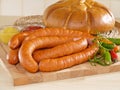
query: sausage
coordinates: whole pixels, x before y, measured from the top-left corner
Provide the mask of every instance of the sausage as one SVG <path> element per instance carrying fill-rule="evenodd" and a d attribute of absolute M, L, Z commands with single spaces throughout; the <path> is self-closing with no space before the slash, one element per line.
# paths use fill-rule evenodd
<path fill-rule="evenodd" d="M 10 64 L 15 65 L 19 62 L 18 54 L 19 48 L 15 49 L 10 49 L 10 50 L 7 56 L 7 59 Z M 71 37 L 67 37 L 69 38 L 68 41 L 65 41 L 65 42 L 64 41 L 59 44 L 62 44 L 66 42 L 67 42 L 68 42 L 72 40 L 77 40 L 81 38 L 74 38 L 74 39 Z M 38 54 L 39 51 L 35 51 L 34 53 L 36 53 L 32 55 L 35 55 L 34 58 L 38 58 L 39 57 Z M 40 50 L 43 51 L 45 50 Z M 37 59 L 36 61 L 38 62 Z"/>
<path fill-rule="evenodd" d="M 15 49 L 19 48 L 21 44 L 25 37 L 26 37 L 32 32 L 21 32 L 17 34 L 12 37 L 9 42 L 8 45 L 11 49 Z"/>
<path fill-rule="evenodd" d="M 64 36 L 77 37 L 85 37 L 91 39 L 95 38 L 94 37 L 88 33 L 75 30 L 67 30 L 66 28 L 66 30 L 58 28 L 43 28 L 45 29 L 36 31 L 27 37 L 26 40 L 30 40 L 37 37 L 44 36 Z"/>
<path fill-rule="evenodd" d="M 9 47 L 12 49 L 18 48 L 21 44 L 24 39 L 29 40 L 33 39 L 37 37 L 46 36 L 63 36 L 78 37 L 83 37 L 92 38 L 93 40 L 94 37 L 88 33 L 83 32 L 75 30 L 67 30 L 56 28 L 45 28 L 43 29 L 39 29 L 34 31 L 30 33 L 31 32 L 23 32 L 18 34 L 14 36 L 13 37 L 10 41 L 9 43 Z"/>
<path fill-rule="evenodd" d="M 40 60 L 44 59 L 48 59 L 55 58 L 63 56 L 68 55 L 79 52 L 84 49 L 87 48 L 88 42 L 87 44 L 87 39 L 84 38 L 76 41 L 73 41 L 60 45 L 57 46 L 49 49 L 42 50 L 38 50 L 34 52 L 33 53 L 33 57 L 39 64 Z"/>
<path fill-rule="evenodd" d="M 15 65 L 19 62 L 18 55 L 18 53 L 19 49 L 15 49 L 15 50 L 10 49 L 8 55 L 7 54 L 7 59 L 10 64 Z"/>
<path fill-rule="evenodd" d="M 55 36 L 57 37 L 41 37 L 30 40 L 23 43 L 22 42 L 22 46 L 20 48 L 18 55 L 20 64 L 28 71 L 33 73 L 38 71 L 38 64 L 34 59 L 32 56 L 32 53 L 36 50 L 42 48 L 55 47 L 53 46 L 59 45 L 63 43 L 67 42 L 74 39 L 75 38 L 67 37 L 59 37 Z"/>
<path fill-rule="evenodd" d="M 42 71 L 48 72 L 51 71 L 55 71 L 71 67 L 75 65 L 80 64 L 87 61 L 95 55 L 98 50 L 99 49 L 97 44 L 95 43 L 86 49 L 78 53 L 73 54 L 68 56 L 60 57 L 62 58 L 49 59 L 45 59 L 40 61 L 39 66 L 39 70 Z"/>

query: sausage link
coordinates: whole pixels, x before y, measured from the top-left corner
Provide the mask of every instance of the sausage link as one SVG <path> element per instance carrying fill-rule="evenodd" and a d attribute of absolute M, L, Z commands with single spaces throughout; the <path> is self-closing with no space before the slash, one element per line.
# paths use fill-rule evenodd
<path fill-rule="evenodd" d="M 45 59 L 50 59 L 59 57 L 68 55 L 79 52 L 84 49 L 87 48 L 88 42 L 87 44 L 87 39 L 84 38 L 76 41 L 73 41 L 60 45 L 57 46 L 49 49 L 42 50 L 38 50 L 34 52 L 33 51 L 33 56 L 35 60 L 36 60 L 39 64 L 40 60 Z"/>
<path fill-rule="evenodd" d="M 96 44 L 94 44 L 92 45 L 86 49 L 78 53 L 73 54 L 68 56 L 60 57 L 62 58 L 50 59 L 45 59 L 40 61 L 39 66 L 39 70 L 42 71 L 48 72 L 49 71 L 55 71 L 63 69 L 74 66 L 75 65 L 80 64 L 87 61 L 95 55 L 95 54 L 98 50 L 98 45 Z"/>
<path fill-rule="evenodd" d="M 21 32 L 17 34 L 12 37 L 9 42 L 8 45 L 11 49 L 18 49 L 16 48 L 20 47 L 20 44 L 21 46 L 23 39 L 24 41 L 24 38 L 28 36 L 31 32 Z"/>
<path fill-rule="evenodd" d="M 31 34 L 26 38 L 26 40 L 30 40 L 37 37 L 46 36 L 64 36 L 77 37 L 82 37 L 80 38 L 84 37 L 89 39 L 93 39 L 94 37 L 88 33 L 87 32 L 83 32 L 76 30 L 72 30 L 57 28 L 45 28 L 42 30 L 38 30 Z"/>
<path fill-rule="evenodd" d="M 24 42 L 20 48 L 19 53 L 19 59 L 20 63 L 27 71 L 32 72 L 37 72 L 38 70 L 38 64 L 37 63 L 32 56 L 32 53 L 37 49 L 49 47 L 53 47 L 60 44 L 67 42 L 74 39 L 75 38 L 67 37 L 38 37 L 40 38 L 36 38 L 29 41 Z"/>
<path fill-rule="evenodd" d="M 19 48 L 15 49 L 10 49 L 10 50 L 7 56 L 7 59 L 10 64 L 15 65 L 19 62 L 18 54 Z M 76 40 L 81 38 L 74 38 L 74 39 L 71 37 L 69 37 L 68 41 L 66 41 L 64 42 L 64 41 L 59 44 L 65 44 L 63 43 L 69 42 L 72 40 Z M 34 58 L 39 58 L 38 53 L 40 51 L 36 51 L 33 53 L 36 53 L 32 55 L 34 55 Z M 38 62 L 38 59 L 35 60 Z M 41 51 L 43 51 L 42 49 Z"/>
<path fill-rule="evenodd" d="M 12 49 L 18 48 L 20 46 L 24 39 L 29 40 L 37 37 L 46 36 L 66 36 L 77 37 L 81 37 L 94 38 L 93 36 L 92 36 L 88 33 L 83 32 L 75 30 L 67 30 L 55 28 L 45 28 L 43 29 L 39 29 L 32 32 L 22 32 L 14 36 L 13 37 L 10 41 L 9 43 L 9 47 Z"/>
<path fill-rule="evenodd" d="M 18 53 L 19 49 L 15 49 L 15 50 L 10 49 L 8 55 L 7 54 L 7 59 L 10 64 L 15 65 L 19 62 L 18 55 Z"/>

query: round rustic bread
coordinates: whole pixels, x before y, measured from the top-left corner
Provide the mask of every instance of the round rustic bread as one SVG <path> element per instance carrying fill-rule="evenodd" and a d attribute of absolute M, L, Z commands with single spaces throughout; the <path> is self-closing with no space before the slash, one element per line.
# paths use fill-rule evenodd
<path fill-rule="evenodd" d="M 110 10 L 108 9 L 103 5 L 99 3 L 94 1 L 95 0 L 62 0 L 48 7 L 45 11 L 43 17 L 43 21 L 47 28 L 48 27 L 54 27 L 68 29 L 73 29 L 93 33 L 91 34 L 95 34 L 99 32 L 105 32 L 110 30 L 114 27 L 115 21 L 114 17 Z"/>

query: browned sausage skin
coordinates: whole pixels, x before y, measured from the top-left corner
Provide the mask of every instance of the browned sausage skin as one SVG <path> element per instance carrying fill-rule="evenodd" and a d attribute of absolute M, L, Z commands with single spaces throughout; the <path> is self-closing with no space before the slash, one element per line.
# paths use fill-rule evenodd
<path fill-rule="evenodd" d="M 15 65 L 19 62 L 18 55 L 18 53 L 19 49 L 15 49 L 15 50 L 10 49 L 8 54 L 7 55 L 7 59 L 10 64 Z"/>
<path fill-rule="evenodd" d="M 22 32 L 14 36 L 13 37 L 10 41 L 9 43 L 9 47 L 12 49 L 15 49 L 19 47 L 23 41 L 24 39 L 29 40 L 37 37 L 46 36 L 63 36 L 78 37 L 82 37 L 91 38 L 95 38 L 88 33 L 82 32 L 75 30 L 67 30 L 55 28 L 43 28 L 45 29 L 41 29 L 30 32 Z"/>
<path fill-rule="evenodd" d="M 72 41 L 61 45 L 56 46 L 52 48 L 43 50 L 40 50 L 33 52 L 33 56 L 35 60 L 36 60 L 39 64 L 40 60 L 45 59 L 58 58 L 59 57 L 68 55 L 79 52 L 84 49 L 87 48 L 88 43 L 87 40 L 88 39 L 83 38 L 81 39 L 76 41 Z"/>
<path fill-rule="evenodd" d="M 39 70 L 42 71 L 46 71 L 46 72 L 50 71 L 54 71 L 63 69 L 74 66 L 75 65 L 88 61 L 89 59 L 93 57 L 98 50 L 98 46 L 96 43 L 92 45 L 86 49 L 78 53 L 73 54 L 68 56 L 60 57 L 62 58 L 49 59 L 45 59 L 40 61 L 39 66 Z"/>
<path fill-rule="evenodd" d="M 29 40 L 33 38 L 44 36 L 64 36 L 77 37 L 81 37 L 92 38 L 93 40 L 93 36 L 88 33 L 83 32 L 75 30 L 67 30 L 66 28 L 66 30 L 58 28 L 43 28 L 45 29 L 36 31 L 27 37 L 26 39 Z"/>
<path fill-rule="evenodd" d="M 22 43 L 22 42 L 24 39 L 24 38 L 28 36 L 31 32 L 21 32 L 17 34 L 12 37 L 9 42 L 8 45 L 11 49 L 15 49 L 19 48 Z"/>
<path fill-rule="evenodd" d="M 69 37 L 38 37 L 40 38 L 36 38 L 29 41 L 27 41 L 21 45 L 23 46 L 20 47 L 19 54 L 19 59 L 20 63 L 27 71 L 32 72 L 33 72 L 33 73 L 38 71 L 38 64 L 37 63 L 32 56 L 33 51 L 35 51 L 37 49 L 49 47 L 53 47 L 60 44 L 67 42 L 71 40 L 73 40 L 73 38 Z"/>
<path fill-rule="evenodd" d="M 19 48 L 15 49 L 10 49 L 9 54 L 8 52 L 7 58 L 8 62 L 13 65 L 17 64 L 19 61 L 18 55 L 19 49 Z M 42 57 L 39 52 L 44 50 L 40 50 L 38 51 L 33 52 L 36 54 L 33 54 L 34 59 L 38 62 L 39 62 L 40 58 L 41 57 Z M 68 41 L 61 43 L 61 44 L 72 41 L 73 40 L 81 39 L 79 37 L 72 39 L 72 37 L 67 37 L 70 39 Z M 44 53 L 43 51 L 42 53 Z"/>

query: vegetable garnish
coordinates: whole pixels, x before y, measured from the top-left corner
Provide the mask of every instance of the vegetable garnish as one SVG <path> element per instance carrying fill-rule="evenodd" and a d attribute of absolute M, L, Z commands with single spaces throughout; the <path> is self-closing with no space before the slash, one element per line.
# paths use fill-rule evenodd
<path fill-rule="evenodd" d="M 99 64 L 103 66 L 107 66 L 112 64 L 118 61 L 118 57 L 117 52 L 120 51 L 120 49 L 118 45 L 120 45 L 119 43 L 120 43 L 120 41 L 119 41 L 120 39 L 116 39 L 117 38 L 113 39 L 115 38 L 106 38 L 98 34 L 94 40 L 93 41 L 93 42 L 97 42 L 99 46 L 99 50 L 93 58 L 88 61 L 92 64 L 90 65 L 92 65 L 96 66 L 94 65 Z"/>
<path fill-rule="evenodd" d="M 108 38 L 108 39 L 117 45 L 120 45 L 120 38 Z"/>
<path fill-rule="evenodd" d="M 110 52 L 112 61 L 115 62 L 119 61 L 117 60 L 118 58 L 118 56 L 114 50 L 111 50 Z"/>
<path fill-rule="evenodd" d="M 112 49 L 116 52 L 120 52 L 120 46 L 117 45 Z"/>

